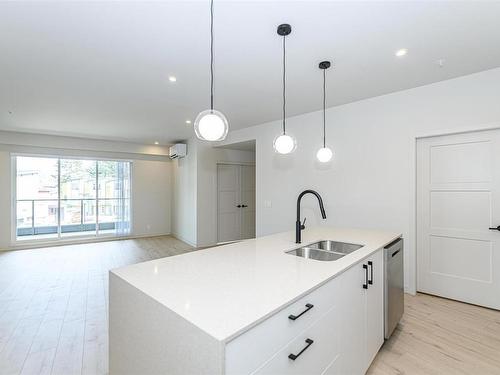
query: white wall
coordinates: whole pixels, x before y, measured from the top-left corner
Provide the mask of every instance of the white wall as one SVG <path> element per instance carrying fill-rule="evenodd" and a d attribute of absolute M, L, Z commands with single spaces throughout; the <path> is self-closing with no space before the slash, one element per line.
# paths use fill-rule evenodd
<path fill-rule="evenodd" d="M 328 109 L 327 114 L 327 143 L 335 151 L 334 161 L 326 167 L 315 162 L 315 153 L 321 145 L 321 132 L 322 122 L 321 111 L 290 118 L 287 123 L 287 130 L 298 138 L 298 148 L 294 154 L 286 156 L 275 155 L 272 145 L 273 139 L 280 131 L 280 121 L 230 132 L 224 144 L 256 139 L 257 232 L 259 236 L 294 228 L 296 198 L 300 191 L 306 188 L 316 189 L 323 196 L 328 217 L 325 223 L 321 219 L 316 201 L 311 196 L 303 199 L 303 215 L 307 216 L 309 225 L 321 223 L 340 226 L 384 229 L 402 232 L 406 239 L 406 285 L 411 292 L 413 285 L 414 250 L 415 138 L 424 135 L 445 133 L 496 126 L 500 126 L 500 68 Z M 264 201 L 272 201 L 272 207 L 264 208 Z"/>
<path fill-rule="evenodd" d="M 193 139 L 187 140 L 187 156 L 173 161 L 172 182 L 173 180 L 172 205 L 172 234 L 179 239 L 196 247 L 197 241 L 197 180 L 197 142 Z"/>
<path fill-rule="evenodd" d="M 25 153 L 45 155 L 50 155 L 91 157 L 132 160 L 132 231 L 131 236 L 159 235 L 170 234 L 171 230 L 171 205 L 172 163 L 164 154 L 166 148 L 134 145 L 117 142 L 107 142 L 82 139 L 68 138 L 68 148 L 64 148 L 65 137 L 51 137 L 4 132 L 0 132 L 0 250 L 12 248 L 11 239 L 11 153 Z"/>
<path fill-rule="evenodd" d="M 217 243 L 217 163 L 225 162 L 244 163 L 251 163 L 255 161 L 255 152 L 247 151 L 213 148 L 211 143 L 200 141 L 193 137 L 187 141 L 187 157 L 175 160 L 173 164 L 172 225 L 172 234 L 178 238 L 194 246 L 209 246 Z"/>
<path fill-rule="evenodd" d="M 11 207 L 11 182 L 10 178 L 11 164 L 9 152 L 0 150 L 0 250 L 8 248 L 10 246 L 11 228 L 11 221 L 10 217 Z"/>
<path fill-rule="evenodd" d="M 136 236 L 153 235 L 162 235 L 171 233 L 171 209 L 172 163 L 165 161 L 135 160 L 132 164 L 132 235 Z"/>

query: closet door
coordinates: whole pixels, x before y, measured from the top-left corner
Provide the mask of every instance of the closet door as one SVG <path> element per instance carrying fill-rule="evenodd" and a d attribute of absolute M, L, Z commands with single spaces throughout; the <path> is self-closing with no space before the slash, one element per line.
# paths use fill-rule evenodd
<path fill-rule="evenodd" d="M 419 140 L 417 146 L 417 244 L 418 290 L 423 292 L 497 309 L 500 308 L 500 130 L 490 130 L 427 138 Z"/>
<path fill-rule="evenodd" d="M 241 220 L 240 179 L 240 165 L 218 164 L 217 168 L 218 190 L 218 242 L 224 242 L 237 240 L 241 239 Z"/>
<path fill-rule="evenodd" d="M 242 165 L 240 168 L 241 194 L 241 239 L 255 238 L 255 166 Z"/>

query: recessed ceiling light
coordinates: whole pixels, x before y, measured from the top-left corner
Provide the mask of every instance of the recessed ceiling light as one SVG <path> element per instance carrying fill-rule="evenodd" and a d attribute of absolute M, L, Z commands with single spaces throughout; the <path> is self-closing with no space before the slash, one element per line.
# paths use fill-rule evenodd
<path fill-rule="evenodd" d="M 159 145 L 159 142 L 157 141 L 154 142 L 155 145 Z"/>
<path fill-rule="evenodd" d="M 186 124 L 191 124 L 191 120 L 186 120 L 186 122 L 185 120 Z"/>
<path fill-rule="evenodd" d="M 169 76 L 169 81 L 172 82 L 176 82 L 176 80 L 177 80 L 175 76 Z"/>
<path fill-rule="evenodd" d="M 395 55 L 398 57 L 402 57 L 406 55 L 408 51 L 406 48 L 402 48 L 404 49 L 400 49 L 395 52 Z"/>

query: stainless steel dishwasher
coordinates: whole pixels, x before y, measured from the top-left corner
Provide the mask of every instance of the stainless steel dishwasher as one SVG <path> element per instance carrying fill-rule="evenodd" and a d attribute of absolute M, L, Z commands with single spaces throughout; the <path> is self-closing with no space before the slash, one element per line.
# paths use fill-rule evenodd
<path fill-rule="evenodd" d="M 384 247 L 384 267 L 385 281 L 384 296 L 385 338 L 388 339 L 395 329 L 403 314 L 404 308 L 404 284 L 403 261 L 403 238 L 399 238 Z"/>

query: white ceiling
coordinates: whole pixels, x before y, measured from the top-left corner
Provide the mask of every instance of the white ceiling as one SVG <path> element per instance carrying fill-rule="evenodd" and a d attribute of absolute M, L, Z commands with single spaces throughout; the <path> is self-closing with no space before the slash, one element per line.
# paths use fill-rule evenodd
<path fill-rule="evenodd" d="M 0 129 L 152 143 L 157 140 L 165 144 L 192 136 L 192 128 L 184 123 L 209 105 L 209 0 L 203 1 L 130 2 L 0 2 Z M 293 30 L 288 39 L 288 114 L 293 115 L 321 109 L 321 74 L 316 64 L 323 59 L 332 59 L 335 67 L 328 71 L 328 105 L 333 106 L 500 66 L 500 2 L 354 2 L 300 1 L 221 1 L 215 0 L 216 59 L 215 106 L 227 114 L 232 130 L 277 119 L 281 117 L 281 39 L 276 33 L 276 25 L 285 22 L 291 23 Z M 403 47 L 408 49 L 408 55 L 400 60 L 393 53 Z M 175 75 L 178 81 L 173 84 L 168 81 L 168 75 Z M 445 64 L 442 68 L 435 62 L 445 58 Z"/>

